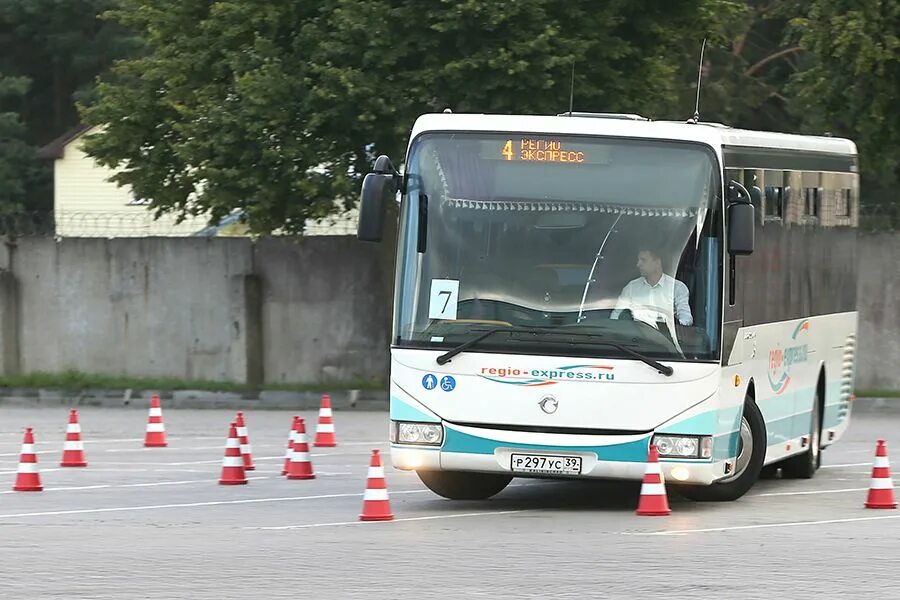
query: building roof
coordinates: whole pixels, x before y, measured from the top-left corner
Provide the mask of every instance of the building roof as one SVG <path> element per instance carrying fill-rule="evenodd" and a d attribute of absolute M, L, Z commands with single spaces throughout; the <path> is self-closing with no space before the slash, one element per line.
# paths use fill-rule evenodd
<path fill-rule="evenodd" d="M 59 159 L 63 158 L 65 149 L 69 144 L 79 138 L 85 133 L 93 127 L 86 124 L 78 124 L 44 146 L 38 149 L 38 156 L 47 159 Z"/>

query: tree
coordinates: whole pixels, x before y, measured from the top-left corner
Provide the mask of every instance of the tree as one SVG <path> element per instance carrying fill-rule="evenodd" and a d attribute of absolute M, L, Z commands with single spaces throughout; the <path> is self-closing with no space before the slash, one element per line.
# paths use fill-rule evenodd
<path fill-rule="evenodd" d="M 791 111 L 793 99 L 786 90 L 788 82 L 793 75 L 807 66 L 808 59 L 796 41 L 785 39 L 790 15 L 785 12 L 784 0 L 747 0 L 745 9 L 732 14 L 723 26 L 728 33 L 723 43 L 708 45 L 705 53 L 700 108 L 701 120 L 724 123 L 736 127 L 774 131 L 795 132 L 799 130 L 799 120 Z M 695 96 L 699 48 L 687 56 L 683 69 L 687 79 L 683 94 L 683 102 L 694 102 Z"/>
<path fill-rule="evenodd" d="M 41 173 L 34 148 L 25 141 L 26 129 L 17 112 L 0 112 L 0 217 L 8 217 L 21 213 L 28 204 L 28 191 L 41 182 Z M 30 81 L 26 78 L 4 76 L 0 73 L 0 103 L 18 100 L 26 93 Z"/>
<path fill-rule="evenodd" d="M 807 131 L 827 132 L 852 138 L 859 147 L 861 168 L 865 178 L 883 189 L 900 180 L 900 113 L 897 109 L 900 91 L 900 4 L 894 0 L 807 0 L 795 4 L 795 13 L 806 16 L 793 18 L 794 37 L 813 59 L 811 67 L 793 77 L 790 88 L 797 96 L 797 107 Z M 897 203 L 896 191 L 885 198 Z"/>
<path fill-rule="evenodd" d="M 75 97 L 89 97 L 97 76 L 116 59 L 136 53 L 140 41 L 118 24 L 98 19 L 97 15 L 118 5 L 118 0 L 4 0 L 0 5 L 0 72 L 29 79 L 32 85 L 21 99 L 18 111 L 28 130 L 27 139 L 37 145 L 46 143 L 76 124 L 78 119 L 75 103 Z"/>
<path fill-rule="evenodd" d="M 0 72 L 8 77 L 0 77 L 0 213 L 6 214 L 47 210 L 53 205 L 49 165 L 37 159 L 35 148 L 48 142 L 76 124 L 78 117 L 75 106 L 75 96 L 89 97 L 95 77 L 117 57 L 126 55 L 137 47 L 137 39 L 117 24 L 98 21 L 97 14 L 116 5 L 118 0 L 4 0 L 0 5 Z"/>
<path fill-rule="evenodd" d="M 727 0 L 693 2 L 554 0 L 495 2 L 488 0 L 263 0 L 251 3 L 234 0 L 121 0 L 121 8 L 110 13 L 111 18 L 143 35 L 149 53 L 117 64 L 98 88 L 97 102 L 83 108 L 83 119 L 106 129 L 87 141 L 88 152 L 103 164 L 121 169 L 114 179 L 152 200 L 156 213 L 211 214 L 213 221 L 239 208 L 253 231 L 301 231 L 306 220 L 335 211 L 335 199 L 349 206 L 356 198 L 359 179 L 378 152 L 401 158 L 410 126 L 417 115 L 450 107 L 455 111 L 557 113 L 568 109 L 571 66 L 575 63 L 575 109 L 640 112 L 653 116 L 689 116 L 688 107 L 678 105 L 679 66 L 686 47 L 697 48 L 706 32 L 720 40 L 722 18 L 739 10 L 741 4 Z"/>

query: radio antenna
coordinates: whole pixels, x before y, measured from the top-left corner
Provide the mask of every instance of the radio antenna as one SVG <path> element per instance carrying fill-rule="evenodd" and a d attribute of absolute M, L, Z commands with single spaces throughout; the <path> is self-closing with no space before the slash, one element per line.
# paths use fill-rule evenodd
<path fill-rule="evenodd" d="M 571 76 L 570 93 L 570 101 L 569 116 L 572 117 L 574 98 L 574 86 L 575 66 L 575 62 L 573 59 L 572 66 Z"/>
<path fill-rule="evenodd" d="M 700 60 L 698 70 L 698 78 L 697 85 L 695 109 L 693 117 L 693 123 L 699 122 L 699 108 L 701 88 L 704 60 L 704 53 L 707 40 L 705 37 L 701 47 Z"/>

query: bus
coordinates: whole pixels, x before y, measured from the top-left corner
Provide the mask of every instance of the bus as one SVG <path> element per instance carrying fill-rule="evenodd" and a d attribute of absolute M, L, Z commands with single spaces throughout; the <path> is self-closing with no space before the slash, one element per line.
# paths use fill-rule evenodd
<path fill-rule="evenodd" d="M 390 367 L 390 454 L 393 467 L 413 471 L 435 493 L 450 499 L 485 499 L 501 491 L 515 477 L 642 480 L 650 446 L 656 445 L 665 480 L 689 499 L 715 501 L 740 499 L 760 477 L 812 478 L 821 463 L 821 451 L 838 440 L 849 425 L 854 381 L 856 337 L 856 239 L 859 199 L 858 153 L 852 140 L 739 129 L 715 123 L 651 120 L 635 114 L 563 113 L 555 116 L 443 113 L 420 115 L 412 128 L 401 172 L 382 154 L 363 180 L 357 238 L 381 243 L 388 214 L 397 219 L 397 246 Z"/>

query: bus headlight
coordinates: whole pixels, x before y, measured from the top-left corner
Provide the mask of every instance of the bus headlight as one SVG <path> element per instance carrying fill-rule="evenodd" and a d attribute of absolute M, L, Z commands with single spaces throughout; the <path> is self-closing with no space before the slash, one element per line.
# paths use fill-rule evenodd
<path fill-rule="evenodd" d="M 442 444 L 443 440 L 443 427 L 439 424 L 412 423 L 410 422 L 394 422 L 396 435 L 392 432 L 392 440 L 399 444 L 418 445 L 431 445 L 438 446 Z"/>
<path fill-rule="evenodd" d="M 653 444 L 657 447 L 660 457 L 677 458 L 687 458 L 702 459 L 711 457 L 712 444 L 712 440 L 711 436 L 697 436 L 667 435 L 657 435 L 653 437 Z"/>

